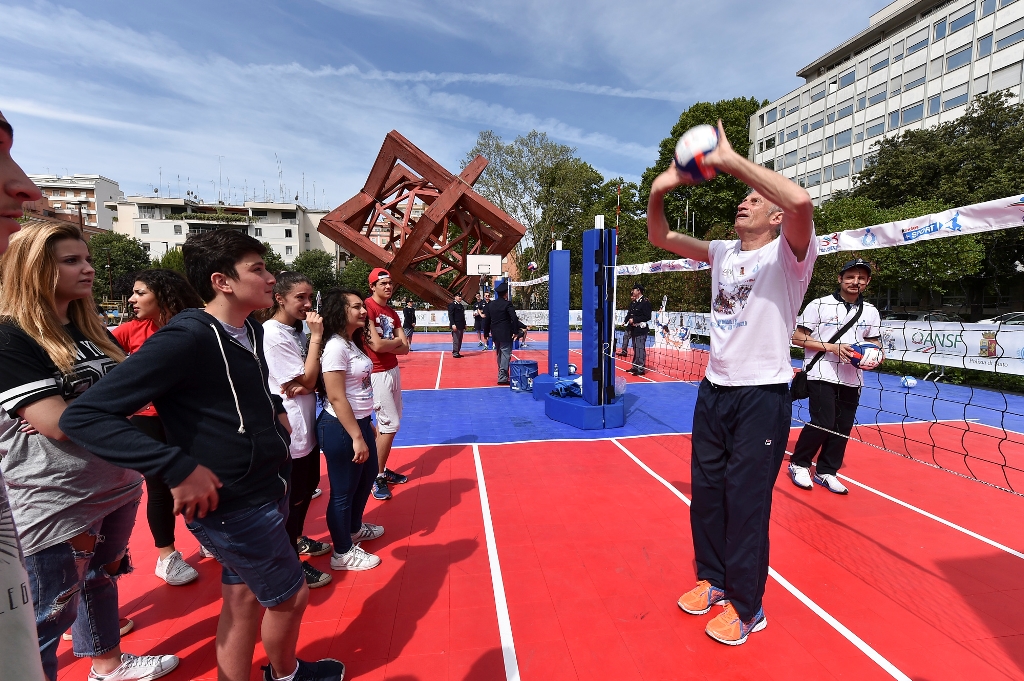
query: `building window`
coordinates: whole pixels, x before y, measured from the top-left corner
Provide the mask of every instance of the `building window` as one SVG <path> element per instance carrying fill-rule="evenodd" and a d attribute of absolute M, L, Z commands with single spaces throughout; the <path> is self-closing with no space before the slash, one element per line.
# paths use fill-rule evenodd
<path fill-rule="evenodd" d="M 906 40 L 907 47 L 906 54 L 909 55 L 927 47 L 928 42 L 928 29 L 926 28 L 910 36 Z"/>
<path fill-rule="evenodd" d="M 905 42 L 901 41 L 893 45 L 892 50 L 892 61 L 894 64 L 899 61 L 903 59 L 904 55 L 904 43 Z"/>
<path fill-rule="evenodd" d="M 789 168 L 797 163 L 798 153 L 795 149 L 794 151 L 787 153 L 784 158 L 784 168 Z"/>
<path fill-rule="evenodd" d="M 820 140 L 816 142 L 808 145 L 807 150 L 807 159 L 812 159 L 822 156 L 823 142 L 824 141 Z"/>
<path fill-rule="evenodd" d="M 765 123 L 764 118 L 764 114 L 760 114 L 759 117 L 758 121 L 758 126 L 759 128 L 763 127 Z"/>
<path fill-rule="evenodd" d="M 871 106 L 885 100 L 887 96 L 887 83 L 883 83 L 872 88 L 867 92 L 868 106 Z"/>
<path fill-rule="evenodd" d="M 827 153 L 833 151 L 834 147 L 834 136 L 830 136 L 824 139 L 825 145 L 825 152 Z"/>
<path fill-rule="evenodd" d="M 820 117 L 810 122 L 809 129 L 810 131 L 814 131 L 824 126 L 824 117 Z"/>
<path fill-rule="evenodd" d="M 260 227 L 255 227 L 254 230 L 255 234 L 253 235 L 257 237 L 262 237 L 263 235 L 263 229 Z"/>
<path fill-rule="evenodd" d="M 854 83 L 856 78 L 856 72 L 854 69 L 839 77 L 839 88 L 842 89 Z"/>
<path fill-rule="evenodd" d="M 305 240 L 306 242 L 310 242 L 310 235 L 309 233 L 305 233 Z"/>
<path fill-rule="evenodd" d="M 292 255 L 293 253 L 293 247 L 291 246 L 286 246 L 285 249 L 285 254 L 288 255 Z"/>
<path fill-rule="evenodd" d="M 869 61 L 870 65 L 870 72 L 873 73 L 887 67 L 889 63 L 889 51 L 887 49 L 872 56 Z"/>
<path fill-rule="evenodd" d="M 856 126 L 854 136 L 854 142 L 860 142 L 864 140 L 864 131 L 865 127 L 862 123 L 862 125 Z"/>
<path fill-rule="evenodd" d="M 981 7 L 981 16 L 982 18 L 994 13 L 996 6 L 996 0 L 983 0 Z"/>
<path fill-rule="evenodd" d="M 974 21 L 975 17 L 975 9 L 973 5 L 956 15 L 951 15 L 949 23 L 949 33 L 951 34 L 956 32 L 961 29 L 971 25 Z"/>
<path fill-rule="evenodd" d="M 968 86 L 966 83 L 962 85 L 951 89 L 942 94 L 942 107 L 943 111 L 964 104 L 968 101 Z"/>
<path fill-rule="evenodd" d="M 787 102 L 786 107 L 786 114 L 787 116 L 798 110 L 800 106 L 799 99 L 797 96 Z"/>
<path fill-rule="evenodd" d="M 803 123 L 801 127 L 801 134 L 806 134 L 808 131 L 808 123 Z"/>
<path fill-rule="evenodd" d="M 970 63 L 972 50 L 970 46 L 967 46 L 951 54 L 946 57 L 946 72 L 949 72 L 966 65 Z M 1024 39 L 1024 31 L 1022 31 L 1022 39 Z"/>
<path fill-rule="evenodd" d="M 778 144 L 782 145 L 785 141 L 785 133 L 784 131 L 780 131 L 777 136 L 778 140 Z"/>
<path fill-rule="evenodd" d="M 823 169 L 823 181 L 826 182 L 830 181 L 832 178 L 832 168 L 833 167 L 829 166 Z"/>
<path fill-rule="evenodd" d="M 901 116 L 902 116 L 902 125 L 906 125 L 922 119 L 924 115 L 924 101 L 919 102 L 919 103 L 903 108 Z"/>
<path fill-rule="evenodd" d="M 182 225 L 176 223 L 173 227 L 173 231 L 174 235 L 182 235 Z"/>
<path fill-rule="evenodd" d="M 861 172 L 862 168 L 862 156 L 858 156 L 853 159 L 853 173 L 857 173 Z"/>
<path fill-rule="evenodd" d="M 1018 62 L 993 72 L 991 83 L 991 90 L 996 91 L 1016 85 L 1022 82 L 1022 62 Z"/>
<path fill-rule="evenodd" d="M 285 234 L 285 238 L 292 238 L 293 236 L 293 230 L 291 229 L 286 229 L 284 230 Z"/>
<path fill-rule="evenodd" d="M 1024 17 L 996 30 L 995 35 L 995 49 L 999 50 L 1022 41 L 1024 41 Z"/>
<path fill-rule="evenodd" d="M 989 92 L 988 91 L 988 75 L 984 75 L 979 77 L 974 80 L 974 85 L 973 92 L 975 96 Z"/>
<path fill-rule="evenodd" d="M 838 104 L 836 116 L 837 120 L 852 115 L 854 107 L 853 99 L 852 98 Z"/>
<path fill-rule="evenodd" d="M 775 147 L 776 143 L 775 140 L 775 136 L 767 138 L 760 144 L 763 146 L 763 150 L 769 150 Z"/>
<path fill-rule="evenodd" d="M 928 99 L 928 116 L 934 115 L 940 112 L 940 95 L 934 95 Z"/>
<path fill-rule="evenodd" d="M 977 53 L 979 59 L 988 55 L 991 54 L 993 45 L 993 34 L 989 34 L 977 40 L 978 44 Z"/>
<path fill-rule="evenodd" d="M 821 182 L 821 172 L 817 172 L 807 175 L 806 186 L 811 187 L 819 185 Z"/>
<path fill-rule="evenodd" d="M 770 124 L 775 122 L 777 117 L 777 109 L 774 108 L 765 113 L 765 118 L 766 124 Z"/>
<path fill-rule="evenodd" d="M 860 96 L 857 100 L 857 111 L 863 110 L 866 106 L 866 96 Z"/>
<path fill-rule="evenodd" d="M 905 92 L 924 83 L 926 79 L 926 66 L 922 64 L 921 66 L 908 70 L 904 75 L 904 85 L 903 90 Z"/>
<path fill-rule="evenodd" d="M 296 211 L 282 211 L 281 215 L 283 220 L 292 220 L 296 219 Z"/>
<path fill-rule="evenodd" d="M 143 249 L 147 254 L 150 253 L 151 248 L 151 244 L 146 242 L 145 241 L 142 245 Z"/>
<path fill-rule="evenodd" d="M 832 173 L 833 179 L 838 179 L 848 177 L 850 173 L 850 161 L 844 161 L 833 166 Z"/>
<path fill-rule="evenodd" d="M 933 79 L 942 75 L 943 71 L 943 57 L 940 56 L 930 61 L 928 71 L 928 78 Z"/>
<path fill-rule="evenodd" d="M 852 129 L 848 129 L 844 131 L 836 133 L 835 138 L 835 148 L 838 149 L 846 147 L 850 145 L 852 140 Z"/>
<path fill-rule="evenodd" d="M 896 75 L 889 81 L 890 94 L 894 96 L 899 94 L 901 90 L 902 79 L 900 75 Z"/>
<path fill-rule="evenodd" d="M 1000 8 L 1006 7 L 1014 2 L 1016 2 L 1016 0 L 1000 0 Z"/>
<path fill-rule="evenodd" d="M 934 32 L 933 43 L 943 39 L 946 35 L 946 29 L 947 27 L 946 20 L 945 18 L 940 21 L 934 24 Z"/>
<path fill-rule="evenodd" d="M 143 234 L 149 234 L 150 232 L 149 224 L 143 223 L 141 224 L 140 225 L 140 232 Z"/>
<path fill-rule="evenodd" d="M 810 102 L 815 102 L 825 97 L 826 95 L 826 87 L 823 83 L 819 88 L 815 90 L 810 93 Z"/>

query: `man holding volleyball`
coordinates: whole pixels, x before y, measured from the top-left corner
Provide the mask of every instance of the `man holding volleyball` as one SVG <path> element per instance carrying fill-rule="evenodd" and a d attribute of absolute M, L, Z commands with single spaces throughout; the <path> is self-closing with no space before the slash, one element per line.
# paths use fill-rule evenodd
<path fill-rule="evenodd" d="M 789 473 L 794 485 L 807 490 L 812 489 L 811 462 L 820 449 L 813 482 L 836 494 L 846 495 L 849 491 L 835 475 L 842 466 L 849 435 L 852 429 L 863 383 L 862 370 L 876 368 L 884 358 L 880 346 L 880 315 L 875 307 L 863 300 L 863 292 L 870 282 L 872 269 L 869 263 L 859 258 L 845 263 L 838 276 L 838 290 L 833 294 L 811 301 L 800 316 L 791 342 L 805 349 L 805 365 L 811 423 L 804 426 L 791 456 Z M 862 354 L 859 350 L 864 342 L 876 345 Z M 825 353 L 810 369 L 806 368 L 821 352 Z M 845 328 L 845 332 L 833 342 L 833 338 Z"/>
<path fill-rule="evenodd" d="M 762 604 L 768 570 L 768 534 L 773 486 L 781 467 L 790 430 L 792 405 L 788 385 L 792 376 L 789 343 L 817 254 L 813 238 L 813 205 L 806 191 L 781 175 L 751 162 L 733 150 L 719 121 L 715 146 L 715 130 L 702 126 L 704 145 L 689 132 L 680 140 L 675 164 L 654 179 L 648 209 L 648 235 L 652 245 L 710 265 L 712 277 L 709 365 L 698 392 L 693 421 L 691 466 L 692 488 L 691 522 L 698 584 L 678 600 L 679 608 L 695 616 L 709 612 L 716 603 L 725 609 L 707 624 L 706 633 L 717 641 L 736 646 L 767 625 Z M 675 188 L 713 177 L 716 172 L 727 172 L 753 188 L 737 209 L 734 225 L 738 240 L 707 242 L 670 230 L 664 211 L 664 195 Z"/>

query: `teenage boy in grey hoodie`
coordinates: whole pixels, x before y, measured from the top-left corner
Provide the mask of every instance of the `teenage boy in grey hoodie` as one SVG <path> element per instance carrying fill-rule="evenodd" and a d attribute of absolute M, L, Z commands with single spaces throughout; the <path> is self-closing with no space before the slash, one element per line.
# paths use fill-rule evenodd
<path fill-rule="evenodd" d="M 274 278 L 264 265 L 265 246 L 240 231 L 223 229 L 190 238 L 182 248 L 188 278 L 207 303 L 205 310 L 193 309 L 179 313 L 135 353 L 69 406 L 60 421 L 61 428 L 72 440 L 111 463 L 163 478 L 171 489 L 176 511 L 185 517 L 187 527 L 221 564 L 223 605 L 217 633 L 218 678 L 222 681 L 248 681 L 259 628 L 271 664 L 263 668 L 265 681 L 341 681 L 345 666 L 334 659 L 308 663 L 295 658 L 300 621 L 309 597 L 303 571 L 285 529 L 290 468 L 288 424 L 280 396 L 270 394 L 262 344 L 263 326 L 248 319 L 252 311 L 271 306 Z M 167 445 L 152 439 L 130 424 L 127 417 L 151 401 L 158 410 L 167 435 Z"/>

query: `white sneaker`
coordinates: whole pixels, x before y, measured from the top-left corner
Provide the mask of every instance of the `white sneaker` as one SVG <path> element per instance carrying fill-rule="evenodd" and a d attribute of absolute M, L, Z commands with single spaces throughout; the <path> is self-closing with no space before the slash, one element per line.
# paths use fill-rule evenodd
<path fill-rule="evenodd" d="M 839 480 L 835 474 L 816 474 L 814 477 L 814 482 L 824 487 L 830 491 L 837 494 L 844 495 L 848 494 L 848 489 Z"/>
<path fill-rule="evenodd" d="M 358 532 L 351 534 L 351 537 L 353 544 L 357 544 L 363 541 L 367 541 L 376 539 L 380 537 L 384 534 L 384 528 L 381 526 L 364 522 Z"/>
<path fill-rule="evenodd" d="M 200 559 L 209 558 L 216 558 L 204 545 L 200 544 L 199 549 L 199 555 Z"/>
<path fill-rule="evenodd" d="M 331 569 L 336 570 L 346 570 L 357 571 L 368 570 L 378 566 L 382 560 L 377 556 L 369 553 L 364 550 L 356 543 L 349 551 L 344 554 L 333 553 L 330 562 Z"/>
<path fill-rule="evenodd" d="M 88 679 L 92 681 L 150 681 L 165 676 L 175 669 L 179 663 L 178 657 L 171 655 L 139 656 L 123 653 L 121 666 L 108 674 L 101 675 L 91 669 Z"/>
<path fill-rule="evenodd" d="M 806 490 L 811 490 L 813 487 L 809 468 L 792 464 L 789 465 L 789 474 L 794 485 Z"/>
<path fill-rule="evenodd" d="M 155 570 L 155 574 L 169 584 L 174 586 L 185 585 L 195 580 L 200 576 L 196 569 L 185 562 L 180 552 L 176 550 L 165 558 L 158 558 Z"/>

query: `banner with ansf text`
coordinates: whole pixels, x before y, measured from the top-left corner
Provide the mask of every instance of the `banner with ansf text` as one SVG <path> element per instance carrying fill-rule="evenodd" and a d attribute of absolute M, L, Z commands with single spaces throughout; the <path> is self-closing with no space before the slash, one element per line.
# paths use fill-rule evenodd
<path fill-rule="evenodd" d="M 885 321 L 882 325 L 881 342 L 887 359 L 1019 375 L 1024 375 L 1024 326 L 976 324 L 966 324 L 950 322 L 919 322 Z"/>

